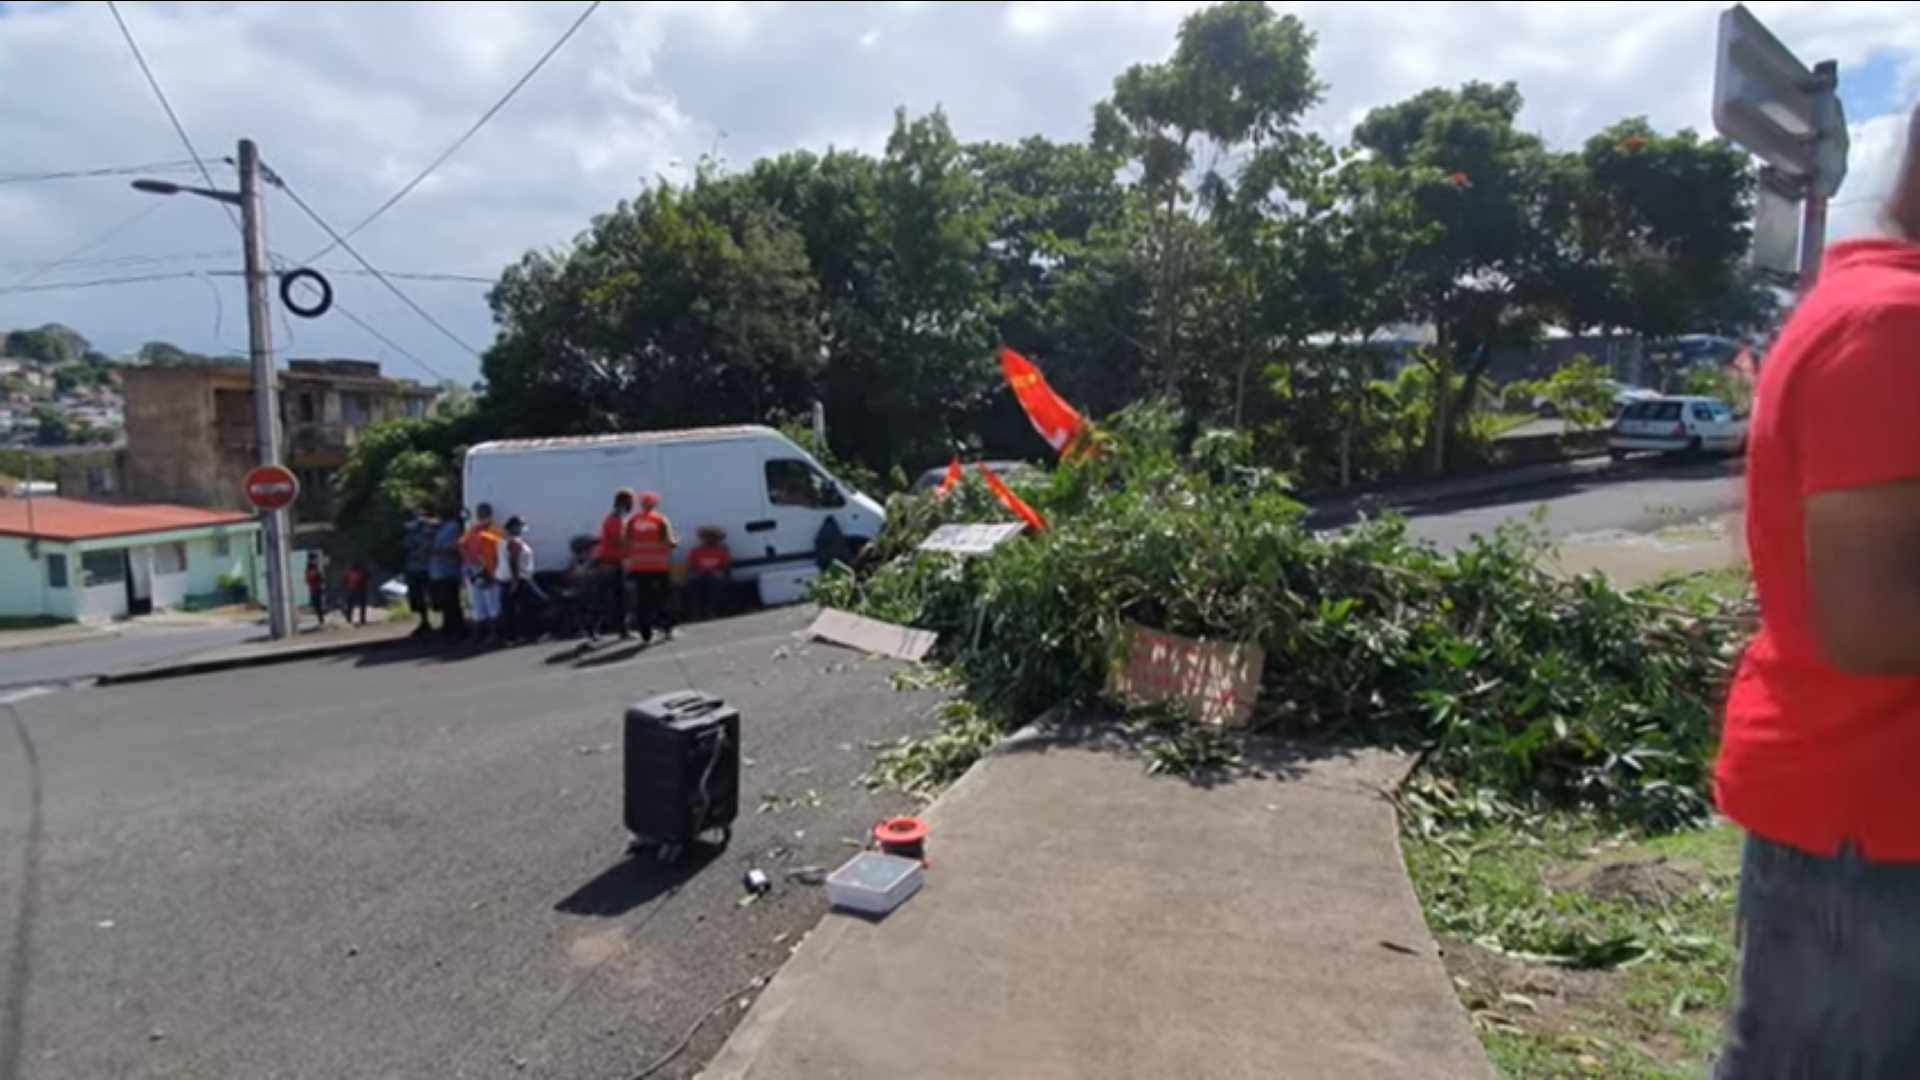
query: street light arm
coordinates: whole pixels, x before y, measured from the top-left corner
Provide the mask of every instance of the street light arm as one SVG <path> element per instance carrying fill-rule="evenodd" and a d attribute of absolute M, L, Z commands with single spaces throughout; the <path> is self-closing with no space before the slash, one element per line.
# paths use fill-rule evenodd
<path fill-rule="evenodd" d="M 164 196 L 190 194 L 226 204 L 238 206 L 243 202 L 240 194 L 215 189 L 183 185 L 168 181 L 141 178 L 131 181 L 132 188 L 143 193 Z"/>

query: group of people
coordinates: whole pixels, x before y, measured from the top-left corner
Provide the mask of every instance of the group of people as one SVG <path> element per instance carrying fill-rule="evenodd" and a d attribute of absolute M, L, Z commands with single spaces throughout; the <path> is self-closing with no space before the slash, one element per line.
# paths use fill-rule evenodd
<path fill-rule="evenodd" d="M 366 626 L 370 592 L 370 575 L 365 562 L 356 560 L 348 565 L 341 578 L 343 596 L 340 611 L 345 622 L 350 625 Z M 307 551 L 304 569 L 304 583 L 307 590 L 309 606 L 315 616 L 318 625 L 324 626 L 330 605 L 330 593 L 326 568 L 319 552 Z"/>
<path fill-rule="evenodd" d="M 492 505 L 483 502 L 475 507 L 470 520 L 465 510 L 451 506 L 438 516 L 423 508 L 408 525 L 404 539 L 409 606 L 417 616 L 416 638 L 435 633 L 430 615 L 440 615 L 439 634 L 450 642 L 475 641 L 509 644 L 538 637 L 540 630 L 533 617 L 545 596 L 534 575 L 534 561 L 525 521 L 517 515 L 498 523 Z"/>
<path fill-rule="evenodd" d="M 432 612 L 440 616 L 439 634 L 447 640 L 511 644 L 537 640 L 548 628 L 541 613 L 554 602 L 537 577 L 527 523 L 516 514 L 497 525 L 493 506 L 481 502 L 470 517 L 456 506 L 437 517 L 423 508 L 409 524 L 405 539 L 409 604 L 420 619 L 414 636 L 433 635 Z M 656 634 L 671 638 L 675 627 L 673 568 L 679 537 L 657 494 L 620 490 L 593 541 L 583 547 L 565 575 L 571 600 L 584 602 L 577 621 L 591 644 L 604 635 L 650 642 Z M 696 618 L 714 615 L 733 562 L 722 529 L 701 527 L 697 545 L 687 554 L 687 607 Z"/>

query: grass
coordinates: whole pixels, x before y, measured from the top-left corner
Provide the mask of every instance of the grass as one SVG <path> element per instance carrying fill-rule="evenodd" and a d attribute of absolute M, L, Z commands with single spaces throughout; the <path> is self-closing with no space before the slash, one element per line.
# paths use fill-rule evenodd
<path fill-rule="evenodd" d="M 1698 1080 L 1719 1047 L 1734 969 L 1733 926 L 1741 838 L 1732 826 L 1654 837 L 1620 837 L 1577 818 L 1566 818 L 1407 841 L 1407 864 L 1433 933 L 1442 941 L 1454 983 L 1496 1067 L 1510 1080 Z M 1663 579 L 1655 588 L 1660 600 L 1689 609 L 1746 595 L 1750 578 L 1742 565 Z"/>
<path fill-rule="evenodd" d="M 1702 1077 L 1720 1038 L 1734 962 L 1732 940 L 1739 834 L 1726 827 L 1632 843 L 1576 828 L 1551 827 L 1409 842 L 1407 861 L 1430 924 L 1446 949 L 1448 969 L 1496 1067 L 1510 1080 L 1665 1080 Z"/>

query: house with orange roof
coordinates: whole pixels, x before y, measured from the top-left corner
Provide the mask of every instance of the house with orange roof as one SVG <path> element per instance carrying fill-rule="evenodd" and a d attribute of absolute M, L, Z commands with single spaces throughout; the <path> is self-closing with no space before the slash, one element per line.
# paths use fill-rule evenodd
<path fill-rule="evenodd" d="M 167 610 L 184 610 L 249 599 L 261 594 L 260 524 L 254 515 L 165 504 L 112 504 L 36 495 L 0 498 L 0 618 L 44 617 L 80 621 L 103 621 Z"/>

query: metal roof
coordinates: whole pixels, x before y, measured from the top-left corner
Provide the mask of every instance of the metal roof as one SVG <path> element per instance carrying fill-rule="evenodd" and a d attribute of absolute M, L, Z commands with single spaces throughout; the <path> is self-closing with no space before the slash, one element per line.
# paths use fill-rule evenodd
<path fill-rule="evenodd" d="M 654 445 L 678 442 L 730 440 L 779 435 L 775 429 L 758 425 L 737 425 L 702 428 L 644 432 L 619 433 L 604 435 L 500 440 L 481 443 L 470 448 L 469 455 L 516 451 L 578 449 L 635 445 Z"/>

